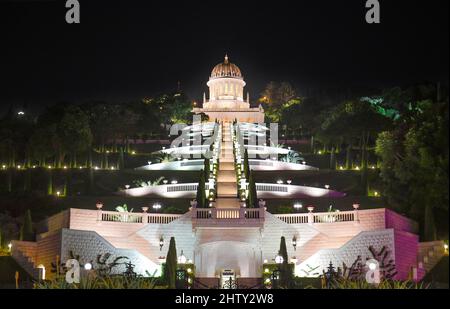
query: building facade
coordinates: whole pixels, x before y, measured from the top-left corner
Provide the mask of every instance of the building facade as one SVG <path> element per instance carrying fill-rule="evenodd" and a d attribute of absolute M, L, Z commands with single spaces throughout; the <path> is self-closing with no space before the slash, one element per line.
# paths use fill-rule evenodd
<path fill-rule="evenodd" d="M 257 123 L 264 123 L 264 112 L 263 107 L 251 108 L 249 94 L 248 92 L 244 101 L 244 88 L 246 84 L 244 80 L 243 76 L 239 67 L 229 61 L 227 54 L 223 62 L 216 65 L 212 71 L 207 85 L 209 88 L 209 100 L 206 99 L 206 95 L 204 95 L 203 104 L 203 108 L 194 108 L 194 113 L 203 113 L 209 116 L 209 121 L 220 121 L 231 122 L 235 120 L 242 122 Z"/>

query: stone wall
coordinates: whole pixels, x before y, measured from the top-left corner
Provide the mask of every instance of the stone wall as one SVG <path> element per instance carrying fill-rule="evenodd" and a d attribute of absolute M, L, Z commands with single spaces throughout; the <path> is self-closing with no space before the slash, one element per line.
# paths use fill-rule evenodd
<path fill-rule="evenodd" d="M 80 255 L 80 264 L 91 262 L 94 268 L 98 267 L 97 260 L 97 256 L 108 253 L 112 255 L 108 261 L 109 262 L 113 261 L 116 257 L 124 256 L 130 259 L 135 266 L 135 272 L 142 275 L 151 274 L 160 272 L 160 267 L 155 263 L 135 250 L 129 249 L 120 249 L 115 247 L 95 232 L 91 231 L 85 231 L 69 229 L 62 229 L 61 261 L 65 261 L 70 258 L 70 250 L 76 255 Z M 113 273 L 121 273 L 125 271 L 125 266 L 122 265 L 113 269 Z"/>

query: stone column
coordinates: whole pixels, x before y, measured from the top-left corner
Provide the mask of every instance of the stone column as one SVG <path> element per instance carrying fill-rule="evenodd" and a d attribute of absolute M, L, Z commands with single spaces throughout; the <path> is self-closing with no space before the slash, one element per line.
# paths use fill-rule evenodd
<path fill-rule="evenodd" d="M 313 213 L 314 209 L 314 206 L 308 206 L 307 209 L 309 213 L 308 214 L 308 224 L 312 225 L 314 222 L 314 217 Z"/>
<path fill-rule="evenodd" d="M 360 206 L 359 204 L 353 204 L 354 214 L 354 222 L 355 224 L 359 224 L 360 222 L 359 218 L 359 214 L 358 210 Z"/>

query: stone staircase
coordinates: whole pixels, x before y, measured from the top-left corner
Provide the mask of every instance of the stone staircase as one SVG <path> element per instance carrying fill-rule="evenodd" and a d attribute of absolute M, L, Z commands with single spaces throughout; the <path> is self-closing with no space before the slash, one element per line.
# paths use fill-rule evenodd
<path fill-rule="evenodd" d="M 237 182 L 234 167 L 233 145 L 231 140 L 230 123 L 224 123 L 223 126 L 219 165 L 219 169 L 217 179 L 217 184 L 218 192 L 217 190 L 216 208 L 239 208 L 240 206 L 237 196 Z"/>
<path fill-rule="evenodd" d="M 25 255 L 22 251 L 18 250 L 14 250 L 12 256 L 17 263 L 33 278 L 37 280 L 41 278 L 41 269 L 36 268 L 36 267 L 32 258 L 28 256 Z"/>

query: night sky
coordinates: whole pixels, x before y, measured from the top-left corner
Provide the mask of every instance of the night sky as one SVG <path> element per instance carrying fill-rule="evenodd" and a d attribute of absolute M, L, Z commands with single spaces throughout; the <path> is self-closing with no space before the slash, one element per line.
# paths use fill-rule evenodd
<path fill-rule="evenodd" d="M 184 91 L 194 99 L 201 100 L 212 67 L 223 60 L 224 53 L 228 53 L 230 60 L 241 68 L 253 101 L 267 82 L 286 80 L 302 91 L 309 88 L 334 87 L 385 87 L 427 81 L 448 83 L 448 31 L 448 0 L 381 0 L 381 25 L 370 25 L 365 22 L 365 0 L 299 1 L 109 1 L 81 0 L 81 24 L 65 24 L 65 1 L 50 1 L 0 0 L 0 101 L 3 109 L 10 104 L 24 104 L 36 108 L 62 101 L 82 102 L 98 99 L 114 102 L 127 101 L 176 89 L 179 80 Z"/>

